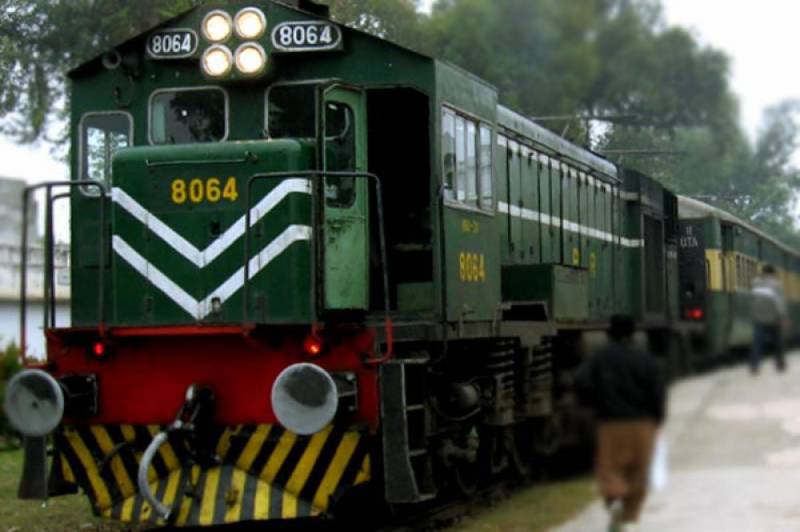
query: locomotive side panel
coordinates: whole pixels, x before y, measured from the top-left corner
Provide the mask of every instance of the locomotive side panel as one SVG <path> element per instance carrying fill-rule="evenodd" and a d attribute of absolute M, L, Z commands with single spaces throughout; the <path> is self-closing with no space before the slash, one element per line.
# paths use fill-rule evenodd
<path fill-rule="evenodd" d="M 438 115 L 441 125 L 443 206 L 441 234 L 446 270 L 443 277 L 445 292 L 447 321 L 456 323 L 475 322 L 491 322 L 497 315 L 500 298 L 500 263 L 499 218 L 496 214 L 495 183 L 492 173 L 495 166 L 494 155 L 497 96 L 495 89 L 455 67 L 436 63 Z M 517 164 L 513 192 L 519 196 L 520 179 L 519 168 Z"/>

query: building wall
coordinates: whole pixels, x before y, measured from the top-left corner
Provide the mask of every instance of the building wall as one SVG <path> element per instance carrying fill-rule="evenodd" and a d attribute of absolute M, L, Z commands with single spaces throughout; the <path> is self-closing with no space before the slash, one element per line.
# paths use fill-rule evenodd
<path fill-rule="evenodd" d="M 21 236 L 22 218 L 22 204 L 23 192 L 26 185 L 25 181 L 0 177 L 0 244 L 15 244 L 19 245 Z M 29 205 L 29 213 L 28 236 L 30 242 L 34 243 L 37 239 L 37 229 L 38 212 L 36 203 L 31 199 Z"/>
<path fill-rule="evenodd" d="M 0 178 L 0 350 L 12 343 L 20 345 L 20 305 L 21 269 L 22 197 L 26 182 L 19 180 Z M 27 328 L 28 356 L 42 357 L 46 351 L 43 330 L 44 249 L 41 238 L 37 230 L 38 208 L 32 199 L 29 205 L 26 290 L 28 303 Z M 58 327 L 68 326 L 70 322 L 70 303 L 71 293 L 69 268 L 70 262 L 69 245 L 59 243 L 54 249 L 56 312 Z"/>
<path fill-rule="evenodd" d="M 36 302 L 29 305 L 27 315 L 27 350 L 28 356 L 43 359 L 45 355 L 45 340 L 43 332 L 43 306 L 41 302 Z M 19 301 L 0 301 L 0 350 L 5 349 L 9 344 L 20 345 L 20 324 Z M 59 302 L 56 307 L 57 327 L 69 326 L 70 311 L 69 302 Z"/>

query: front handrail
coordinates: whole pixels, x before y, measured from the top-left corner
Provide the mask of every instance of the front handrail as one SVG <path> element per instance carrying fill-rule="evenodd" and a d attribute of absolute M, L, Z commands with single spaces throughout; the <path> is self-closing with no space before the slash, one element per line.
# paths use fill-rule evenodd
<path fill-rule="evenodd" d="M 242 290 L 243 306 L 243 322 L 248 323 L 248 286 L 250 279 L 250 241 L 252 198 L 252 188 L 255 182 L 272 179 L 305 178 L 311 180 L 317 180 L 329 178 L 344 178 L 365 179 L 374 183 L 376 194 L 376 207 L 378 218 L 379 239 L 384 300 L 384 311 L 386 323 L 388 351 L 386 355 L 371 362 L 380 363 L 392 356 L 392 341 L 388 271 L 388 261 L 387 257 L 381 182 L 377 175 L 367 172 L 349 172 L 309 170 L 305 171 L 290 171 L 272 172 L 255 174 L 249 178 L 245 192 L 245 204 L 246 212 L 244 246 L 244 282 Z M 318 198 L 319 194 L 313 194 L 312 199 L 312 227 L 314 236 L 312 242 L 311 284 L 313 288 L 311 295 L 311 307 L 313 316 L 318 316 L 317 301 L 314 295 L 318 285 L 314 276 L 318 274 L 317 261 L 319 256 L 318 241 L 318 232 L 324 228 L 324 208 L 319 208 L 324 199 Z"/>
<path fill-rule="evenodd" d="M 101 200 L 99 210 L 99 241 L 98 318 L 98 325 L 102 335 L 105 327 L 104 300 L 106 233 L 105 228 L 107 189 L 105 184 L 92 180 L 78 180 L 74 181 L 58 181 L 46 182 L 28 186 L 23 192 L 20 278 L 20 358 L 25 361 L 27 346 L 27 283 L 29 200 L 33 192 L 42 189 L 46 190 L 44 269 L 43 321 L 45 330 L 55 327 L 55 294 L 53 217 L 52 211 L 54 202 L 63 198 L 66 194 L 53 195 L 53 189 L 57 187 L 93 187 L 99 190 L 100 194 L 91 198 Z"/>

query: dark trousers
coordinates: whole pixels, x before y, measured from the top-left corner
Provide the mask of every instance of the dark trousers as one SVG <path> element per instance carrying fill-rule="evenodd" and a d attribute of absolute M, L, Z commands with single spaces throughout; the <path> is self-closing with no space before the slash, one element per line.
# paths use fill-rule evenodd
<path fill-rule="evenodd" d="M 785 362 L 782 330 L 780 325 L 775 325 L 756 323 L 754 325 L 753 343 L 750 360 L 750 367 L 752 372 L 757 372 L 763 355 L 774 352 L 776 365 L 778 371 L 784 371 L 786 366 Z"/>

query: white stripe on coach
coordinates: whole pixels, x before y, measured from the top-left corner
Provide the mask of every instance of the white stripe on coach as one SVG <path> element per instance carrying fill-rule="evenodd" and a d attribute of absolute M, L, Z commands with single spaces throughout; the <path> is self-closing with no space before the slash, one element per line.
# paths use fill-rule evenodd
<path fill-rule="evenodd" d="M 591 237 L 608 242 L 613 242 L 618 241 L 623 247 L 638 248 L 645 246 L 643 240 L 639 239 L 631 239 L 616 236 L 611 233 L 592 228 L 575 223 L 568 220 L 563 220 L 563 226 L 565 230 L 578 234 Z M 506 214 L 515 217 L 530 221 L 538 222 L 550 226 L 559 226 L 562 222 L 561 218 L 516 206 L 510 205 L 504 202 L 498 202 L 498 212 Z"/>

